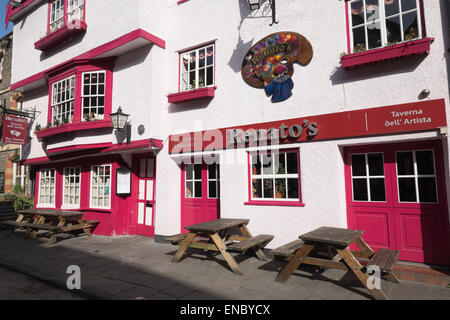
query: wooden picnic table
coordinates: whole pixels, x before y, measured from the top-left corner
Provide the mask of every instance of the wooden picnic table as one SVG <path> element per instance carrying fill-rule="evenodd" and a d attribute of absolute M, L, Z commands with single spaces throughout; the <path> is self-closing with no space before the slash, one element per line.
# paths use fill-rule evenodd
<path fill-rule="evenodd" d="M 49 244 L 55 243 L 59 233 L 66 233 L 78 230 L 83 230 L 85 234 L 89 237 L 91 236 L 91 228 L 95 227 L 98 223 L 98 221 L 88 220 L 82 219 L 84 212 L 76 211 L 55 210 L 41 209 L 30 209 L 26 210 L 19 210 L 16 212 L 18 216 L 16 222 L 17 226 L 27 229 L 27 234 L 30 238 L 35 239 L 37 234 L 41 229 L 49 232 L 50 236 L 48 243 Z"/>
<path fill-rule="evenodd" d="M 376 254 L 362 238 L 364 231 L 360 230 L 326 227 L 322 227 L 298 237 L 303 241 L 300 247 L 292 257 L 289 257 L 289 262 L 278 275 L 276 279 L 277 282 L 286 282 L 290 276 L 302 263 L 329 268 L 334 268 L 354 273 L 364 286 L 375 299 L 384 300 L 388 298 L 380 288 L 369 286 L 369 275 L 364 272 L 364 268 L 358 259 L 370 259 L 367 265 L 379 265 L 384 278 L 389 281 L 399 283 L 399 280 L 393 271 L 393 266 L 398 260 L 398 250 L 379 249 Z M 340 259 L 325 259 L 308 256 L 312 250 L 318 247 L 323 247 L 324 245 L 336 250 Z M 348 248 L 351 243 L 356 244 L 360 251 L 353 251 Z"/>
<path fill-rule="evenodd" d="M 198 248 L 203 250 L 220 252 L 225 259 L 232 271 L 237 274 L 242 275 L 242 271 L 234 258 L 230 253 L 231 251 L 242 253 L 242 254 L 249 250 L 254 252 L 256 256 L 259 260 L 268 261 L 262 249 L 269 242 L 273 239 L 274 235 L 260 235 L 253 237 L 246 227 L 250 219 L 230 219 L 224 218 L 197 224 L 184 227 L 190 232 L 169 237 L 165 239 L 175 245 L 180 245 L 180 246 L 171 262 L 178 263 L 188 248 Z M 240 235 L 231 234 L 236 228 L 240 231 Z"/>

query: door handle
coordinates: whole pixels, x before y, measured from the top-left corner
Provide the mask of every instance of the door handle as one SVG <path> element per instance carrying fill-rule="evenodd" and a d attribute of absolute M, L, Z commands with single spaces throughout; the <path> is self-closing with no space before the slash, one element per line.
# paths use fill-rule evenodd
<path fill-rule="evenodd" d="M 153 205 L 154 204 L 150 203 L 150 201 L 146 201 L 146 207 L 152 207 Z"/>

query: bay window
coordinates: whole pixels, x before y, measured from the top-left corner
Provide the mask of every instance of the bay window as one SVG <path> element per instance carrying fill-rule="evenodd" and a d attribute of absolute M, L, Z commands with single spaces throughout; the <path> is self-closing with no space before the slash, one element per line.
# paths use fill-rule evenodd
<path fill-rule="evenodd" d="M 249 200 L 248 204 L 259 203 L 278 203 L 288 205 L 300 204 L 301 200 L 299 166 L 299 154 L 298 150 L 279 150 L 281 151 L 249 153 L 249 175 L 250 181 Z"/>
<path fill-rule="evenodd" d="M 38 206 L 43 207 L 55 207 L 55 185 L 56 181 L 55 177 L 55 169 L 42 169 L 39 173 L 39 189 Z"/>
<path fill-rule="evenodd" d="M 404 42 L 422 38 L 422 26 L 421 5 L 420 0 L 351 0 L 346 2 L 349 7 L 349 31 L 350 53 L 362 52 L 367 50 L 389 46 Z"/>
<path fill-rule="evenodd" d="M 93 121 L 94 120 L 104 120 L 96 123 L 97 124 L 109 121 L 110 117 L 112 100 L 112 82 L 114 62 L 114 58 L 108 58 L 89 61 L 73 62 L 68 71 L 61 73 L 56 70 L 49 75 L 50 91 L 49 95 L 50 103 L 49 113 L 47 122 L 54 127 L 67 124 Z"/>

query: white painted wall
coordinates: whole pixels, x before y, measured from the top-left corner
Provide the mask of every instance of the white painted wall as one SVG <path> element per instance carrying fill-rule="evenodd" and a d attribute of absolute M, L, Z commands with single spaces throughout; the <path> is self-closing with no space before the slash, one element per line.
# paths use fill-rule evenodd
<path fill-rule="evenodd" d="M 448 57 L 442 23 L 444 11 L 437 0 L 424 1 L 427 35 L 435 38 L 429 56 L 364 67 L 357 70 L 345 71 L 340 67 L 340 55 L 347 48 L 345 1 L 326 1 L 286 0 L 277 2 L 277 18 L 280 23 L 270 27 L 271 17 L 261 17 L 259 12 L 249 12 L 247 0 L 190 0 L 180 5 L 174 0 L 134 0 L 124 1 L 86 0 L 88 30 L 81 42 L 71 43 L 58 52 L 46 55 L 34 49 L 34 44 L 47 27 L 47 4 L 42 6 L 16 23 L 14 30 L 13 83 L 40 72 L 138 28 L 142 28 L 166 41 L 166 50 L 155 46 L 147 46 L 118 57 L 114 73 L 113 111 L 120 105 L 131 117 L 133 141 L 151 138 L 161 139 L 166 143 L 157 160 L 156 211 L 156 234 L 167 235 L 180 232 L 180 169 L 168 152 L 167 136 L 174 132 L 187 132 L 300 117 L 398 104 L 417 101 L 420 93 L 424 88 L 432 90 L 429 99 L 445 98 L 449 118 L 449 77 L 446 64 Z M 237 216 L 251 219 L 250 230 L 255 233 L 274 233 L 276 237 L 270 247 L 295 239 L 299 234 L 321 225 L 346 226 L 346 213 L 343 164 L 340 149 L 344 145 L 363 144 L 401 140 L 423 139 L 438 136 L 435 132 L 300 144 L 302 195 L 306 207 L 300 208 L 243 206 L 248 194 L 246 153 L 243 149 L 235 152 L 240 163 L 222 165 L 221 207 L 223 217 Z M 311 41 L 315 56 L 307 67 L 295 66 L 293 96 L 285 102 L 272 104 L 263 91 L 250 87 L 242 80 L 240 69 L 244 57 L 250 47 L 265 36 L 280 31 L 294 31 L 302 34 Z M 216 45 L 216 90 L 214 99 L 181 103 L 176 105 L 168 104 L 167 95 L 178 91 L 178 50 L 213 40 Z M 25 92 L 24 106 L 36 106 L 41 112 L 37 121 L 44 127 L 47 121 L 48 87 L 34 92 Z M 448 139 L 443 139 L 447 182 L 447 192 L 450 198 Z M 45 155 L 39 143 L 33 138 L 30 158 Z M 137 129 L 141 123 L 147 128 L 143 136 L 138 136 Z M 115 142 L 112 137 L 96 142 Z M 235 151 L 227 151 L 222 154 L 223 159 Z"/>

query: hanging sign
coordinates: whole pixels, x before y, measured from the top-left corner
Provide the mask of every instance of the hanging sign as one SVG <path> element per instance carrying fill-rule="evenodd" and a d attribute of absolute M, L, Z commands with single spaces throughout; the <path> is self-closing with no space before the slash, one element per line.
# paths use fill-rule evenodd
<path fill-rule="evenodd" d="M 3 117 L 3 124 L 2 137 L 1 142 L 6 144 L 10 144 L 23 145 L 27 144 L 28 128 L 28 120 L 29 119 L 10 115 L 6 114 Z"/>
<path fill-rule="evenodd" d="M 244 81 L 249 85 L 256 88 L 264 88 L 267 95 L 272 97 L 272 102 L 280 102 L 286 100 L 292 95 L 292 91 L 294 84 L 291 78 L 294 72 L 294 64 L 305 66 L 309 64 L 313 56 L 313 49 L 309 41 L 303 36 L 294 32 L 278 32 L 265 37 L 252 47 L 247 54 L 243 62 L 241 71 Z"/>

